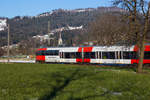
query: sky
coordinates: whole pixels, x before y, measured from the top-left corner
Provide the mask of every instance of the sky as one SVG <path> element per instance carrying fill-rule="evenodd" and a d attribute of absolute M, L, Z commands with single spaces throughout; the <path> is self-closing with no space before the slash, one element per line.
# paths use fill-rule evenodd
<path fill-rule="evenodd" d="M 89 8 L 87 7 L 95 8 L 101 6 L 110 6 L 111 4 L 111 0 L 1 0 L 0 3 L 0 16 L 3 17 L 7 17 L 11 18 L 17 16 L 35 16 L 42 13 L 54 10 L 54 9 L 58 9 L 60 8 L 65 9 L 69 9 L 69 10 L 73 9 L 82 8 Z"/>

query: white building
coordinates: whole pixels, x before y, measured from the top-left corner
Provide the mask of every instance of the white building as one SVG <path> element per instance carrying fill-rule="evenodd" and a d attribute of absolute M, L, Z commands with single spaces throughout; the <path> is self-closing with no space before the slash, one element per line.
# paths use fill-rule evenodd
<path fill-rule="evenodd" d="M 7 28 L 7 20 L 5 19 L 0 19 L 0 31 L 4 30 L 5 28 L 6 26 Z"/>

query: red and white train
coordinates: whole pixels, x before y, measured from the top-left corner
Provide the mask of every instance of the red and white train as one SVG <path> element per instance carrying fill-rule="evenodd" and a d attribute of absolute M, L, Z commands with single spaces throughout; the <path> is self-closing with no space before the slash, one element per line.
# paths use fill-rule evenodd
<path fill-rule="evenodd" d="M 94 46 L 92 47 L 60 47 L 42 48 L 38 49 L 36 53 L 36 62 L 49 63 L 83 63 L 100 64 L 137 64 L 139 60 L 138 59 L 138 47 L 136 46 L 132 46 L 128 47 L 124 46 Z M 145 48 L 144 58 L 143 63 L 146 64 L 150 64 L 150 45 L 146 45 Z"/>

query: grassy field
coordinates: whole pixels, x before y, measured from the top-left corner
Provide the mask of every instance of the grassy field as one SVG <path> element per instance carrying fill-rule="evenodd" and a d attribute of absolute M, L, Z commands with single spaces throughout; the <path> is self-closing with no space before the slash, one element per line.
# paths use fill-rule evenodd
<path fill-rule="evenodd" d="M 115 68 L 105 67 L 88 66 L 84 65 L 81 66 L 77 65 L 69 65 L 49 64 L 0 64 L 0 100 L 149 100 L 150 98 L 150 74 L 136 74 L 134 69 Z"/>

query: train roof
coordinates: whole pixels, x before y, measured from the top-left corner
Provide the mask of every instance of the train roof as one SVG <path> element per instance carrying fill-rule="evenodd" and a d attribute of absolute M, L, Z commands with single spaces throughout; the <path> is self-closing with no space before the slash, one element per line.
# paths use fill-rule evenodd
<path fill-rule="evenodd" d="M 117 50 L 121 51 L 119 50 L 132 51 L 133 50 L 135 46 L 127 46 L 129 47 L 125 46 L 88 46 L 84 47 L 53 47 L 41 48 L 37 50 L 59 50 L 69 52 L 78 51 L 79 48 L 83 48 L 88 49 L 92 48 L 92 51 L 119 51 Z"/>
<path fill-rule="evenodd" d="M 91 48 L 92 51 L 137 51 L 138 50 L 137 46 L 134 45 L 130 46 L 121 46 L 115 45 L 117 46 L 87 46 L 81 47 L 83 46 L 73 47 L 51 47 L 43 48 L 39 48 L 38 51 L 41 50 L 59 50 L 63 51 L 68 52 L 78 51 L 79 49 L 84 48 L 86 52 L 86 49 L 88 52 Z M 146 46 L 147 50 L 148 52 L 150 49 L 150 45 L 146 45 L 147 47 Z"/>
<path fill-rule="evenodd" d="M 41 47 L 44 48 L 73 48 L 86 47 L 131 47 L 135 45 L 129 46 L 124 46 L 114 45 L 112 46 L 78 46 L 72 47 L 68 46 L 64 47 Z"/>

